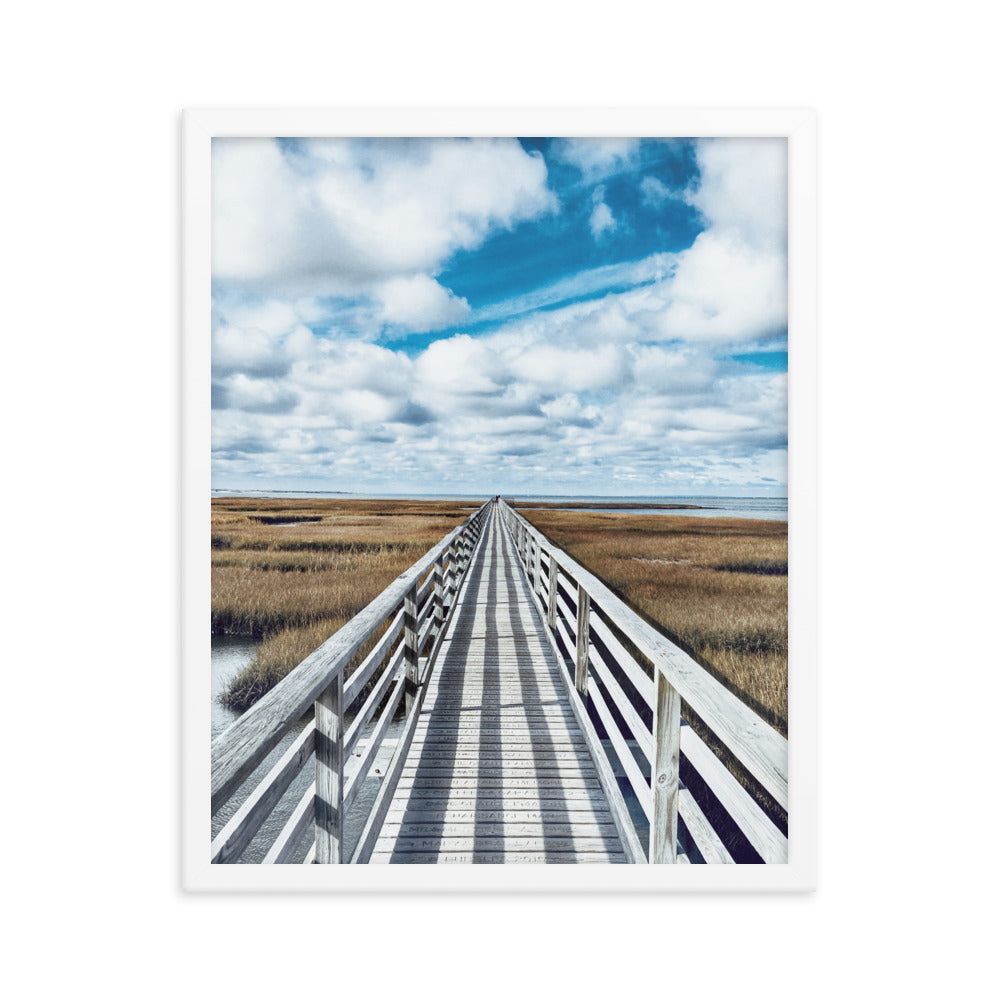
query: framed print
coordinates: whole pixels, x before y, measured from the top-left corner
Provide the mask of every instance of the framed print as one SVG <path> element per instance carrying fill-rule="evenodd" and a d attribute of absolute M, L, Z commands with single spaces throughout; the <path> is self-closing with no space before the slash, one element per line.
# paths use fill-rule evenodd
<path fill-rule="evenodd" d="M 816 481 L 815 116 L 799 110 L 195 110 L 184 113 L 183 874 L 190 890 L 809 890 L 816 877 Z"/>

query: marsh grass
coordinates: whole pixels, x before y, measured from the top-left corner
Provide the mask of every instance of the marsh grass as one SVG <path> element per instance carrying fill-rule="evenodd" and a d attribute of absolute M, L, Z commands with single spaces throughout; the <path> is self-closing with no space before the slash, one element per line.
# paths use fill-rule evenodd
<path fill-rule="evenodd" d="M 346 500 L 278 500 L 227 498 L 212 501 L 212 632 L 246 635 L 262 641 L 251 663 L 234 679 L 220 700 L 233 709 L 243 710 L 255 702 L 469 514 L 469 510 L 448 502 L 406 502 Z M 360 651 L 354 662 L 362 660 L 367 648 Z"/>

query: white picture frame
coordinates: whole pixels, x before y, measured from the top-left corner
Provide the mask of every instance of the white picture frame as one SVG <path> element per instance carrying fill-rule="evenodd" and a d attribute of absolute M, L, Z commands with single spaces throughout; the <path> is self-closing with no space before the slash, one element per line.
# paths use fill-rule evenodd
<path fill-rule="evenodd" d="M 817 350 L 816 115 L 809 110 L 560 109 L 195 109 L 184 112 L 182 130 L 182 289 L 183 363 L 181 636 L 182 662 L 182 882 L 189 891 L 350 892 L 366 891 L 659 892 L 806 891 L 816 888 L 818 799 L 817 556 Z M 206 619 L 210 601 L 210 521 L 211 139 L 226 136 L 460 136 L 786 137 L 788 150 L 789 316 L 789 861 L 785 865 L 669 866 L 531 865 L 368 866 L 212 865 L 209 860 L 210 708 L 207 694 L 210 635 Z"/>

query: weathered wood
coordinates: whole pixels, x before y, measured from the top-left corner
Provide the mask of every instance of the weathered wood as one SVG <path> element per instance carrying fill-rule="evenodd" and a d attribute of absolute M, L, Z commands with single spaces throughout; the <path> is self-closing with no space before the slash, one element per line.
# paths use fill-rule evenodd
<path fill-rule="evenodd" d="M 564 623 L 562 622 L 571 623 L 575 622 L 577 615 L 576 608 L 570 606 L 562 593 L 558 593 L 557 602 L 558 609 L 561 614 L 559 619 L 557 619 L 557 625 Z M 575 638 L 570 644 L 568 648 L 571 655 L 575 649 Z"/>
<path fill-rule="evenodd" d="M 663 672 L 680 696 L 776 800 L 787 810 L 787 740 L 726 689 L 688 655 L 641 618 L 596 577 L 552 543 L 507 507 L 510 516 L 524 525 L 559 563 L 570 570 L 577 581 L 600 607 L 603 614 L 628 636 L 630 641 Z"/>
<path fill-rule="evenodd" d="M 575 642 L 574 638 L 570 636 L 566 622 L 563 618 L 558 618 L 556 625 L 556 630 L 553 639 L 561 639 L 566 651 L 570 668 L 573 672 L 574 682 L 575 685 Z"/>
<path fill-rule="evenodd" d="M 413 772 L 400 778 L 399 787 L 415 787 L 420 790 L 437 789 L 446 791 L 450 789 L 463 796 L 466 789 L 481 789 L 484 795 L 490 790 L 512 791 L 517 790 L 527 790 L 532 793 L 554 790 L 561 796 L 570 796 L 572 789 L 581 790 L 584 794 L 601 796 L 602 787 L 595 773 L 589 772 L 572 775 L 560 774 L 548 775 L 538 774 L 515 775 L 511 774 L 489 775 L 444 775 L 440 776 L 422 775 L 418 779 Z"/>
<path fill-rule="evenodd" d="M 506 748 L 537 747 L 554 748 L 559 745 L 579 746 L 581 732 L 578 727 L 565 727 L 554 731 L 551 726 L 545 725 L 541 728 L 523 727 L 466 728 L 459 730 L 451 728 L 418 729 L 413 742 L 427 746 L 470 747 L 474 748 L 485 747 L 492 743 L 501 744 Z"/>
<path fill-rule="evenodd" d="M 389 810 L 372 857 L 389 855 L 396 862 L 428 852 L 413 847 L 440 837 L 440 851 L 452 856 L 463 852 L 446 851 L 448 835 L 474 830 L 478 856 L 485 838 L 514 844 L 518 835 L 536 844 L 542 857 L 561 836 L 567 847 L 579 830 L 596 835 L 621 854 L 619 836 L 580 725 L 567 701 L 566 689 L 537 611 L 528 576 L 537 565 L 526 533 L 522 552 L 494 515 L 489 520 L 457 604 L 464 609 L 489 593 L 497 604 L 471 616 L 465 610 L 452 620 L 441 645 L 440 662 L 428 683 L 426 698 Z M 523 818 L 485 820 L 481 814 L 489 804 L 495 817 L 516 806 Z M 601 808 L 598 820 L 593 819 L 595 802 Z"/>
<path fill-rule="evenodd" d="M 314 823 L 315 796 L 316 786 L 312 783 L 302 797 L 263 860 L 263 864 L 284 864 L 292 856 L 307 828 Z"/>
<path fill-rule="evenodd" d="M 345 755 L 351 753 L 360 738 L 363 731 L 399 672 L 403 656 L 403 650 L 401 646 L 397 648 L 379 680 L 373 688 L 345 735 L 344 746 Z"/>
<path fill-rule="evenodd" d="M 545 837 L 543 841 L 536 837 L 484 837 L 464 836 L 430 837 L 404 837 L 396 839 L 392 849 L 395 854 L 410 852 L 443 851 L 529 851 L 534 850 L 558 852 L 574 851 L 581 853 L 589 851 L 608 852 L 609 838 L 602 836 L 587 836 Z"/>
<path fill-rule="evenodd" d="M 344 810 L 349 809 L 360 790 L 381 747 L 405 688 L 405 677 L 399 677 L 375 728 L 368 741 L 350 781 L 344 796 Z"/>
<path fill-rule="evenodd" d="M 437 559 L 434 565 L 433 578 L 434 600 L 434 615 L 435 629 L 439 634 L 443 631 L 445 613 L 444 600 L 443 567 L 443 556 Z"/>
<path fill-rule="evenodd" d="M 650 842 L 649 857 L 651 863 L 675 863 L 677 855 L 677 824 L 680 756 L 680 697 L 662 673 L 658 672 L 656 680 L 657 697 L 654 718 L 654 758 L 652 774 L 652 815 L 650 825 Z"/>
<path fill-rule="evenodd" d="M 592 645 L 590 653 L 590 661 L 596 675 L 600 679 L 617 711 L 622 715 L 631 735 L 639 746 L 647 761 L 651 763 L 653 759 L 653 738 L 649 730 L 643 723 L 641 718 L 617 680 L 613 675 L 596 649 Z"/>
<path fill-rule="evenodd" d="M 613 821 L 610 817 L 610 812 L 606 807 L 602 810 L 586 804 L 575 810 L 551 808 L 517 809 L 508 804 L 499 809 L 479 809 L 475 808 L 455 809 L 450 807 L 420 808 L 420 800 L 412 800 L 408 804 L 398 805 L 395 799 L 387 815 L 386 824 L 403 822 L 440 823 L 448 822 L 456 824 L 467 823 L 475 824 L 480 823 L 526 823 L 539 824 L 547 822 L 567 822 L 568 813 L 574 813 L 569 821 L 591 822 L 613 827 Z"/>
<path fill-rule="evenodd" d="M 422 611 L 427 605 L 427 599 L 432 596 L 433 584 L 433 572 L 427 574 L 423 582 L 416 591 L 415 596 L 416 607 Z"/>
<path fill-rule="evenodd" d="M 351 864 L 366 863 L 375 845 L 402 771 L 419 715 L 419 706 L 424 688 L 418 688 L 415 697 L 414 710 L 409 713 L 403 732 L 399 739 L 395 750 L 351 859 Z"/>
<path fill-rule="evenodd" d="M 321 693 L 400 603 L 404 595 L 443 551 L 456 539 L 462 537 L 477 517 L 484 516 L 485 504 L 399 577 L 341 629 L 322 644 L 277 685 L 212 742 L 211 810 L 215 813 L 290 728 L 298 722 Z"/>
<path fill-rule="evenodd" d="M 577 690 L 582 694 L 587 694 L 590 635 L 590 597 L 579 584 L 577 603 L 576 654 L 576 671 L 575 682 Z"/>
<path fill-rule="evenodd" d="M 344 817 L 343 800 L 344 783 L 343 698 L 343 675 L 339 674 L 327 690 L 322 693 L 315 703 L 316 753 L 315 826 L 316 864 L 338 864 L 342 862 Z"/>
<path fill-rule="evenodd" d="M 211 863 L 231 863 L 238 859 L 282 796 L 314 751 L 315 728 L 310 722 L 241 805 L 237 811 L 213 840 L 211 851 Z"/>
<path fill-rule="evenodd" d="M 616 829 L 608 813 L 605 824 L 576 818 L 569 821 L 564 818 L 556 820 L 489 822 L 481 818 L 459 823 L 451 819 L 433 821 L 405 819 L 397 820 L 387 819 L 383 826 L 384 834 L 397 837 L 397 848 L 400 840 L 434 837 L 449 838 L 475 837 L 477 845 L 487 839 L 502 838 L 505 842 L 510 838 L 536 838 L 550 842 L 554 838 L 587 839 L 600 839 L 607 846 L 617 850 L 618 840 Z"/>
<path fill-rule="evenodd" d="M 605 646 L 615 664 L 619 667 L 651 711 L 655 708 L 655 688 L 651 677 L 646 674 L 632 656 L 624 648 L 603 620 L 599 612 L 591 607 L 591 631 Z"/>
<path fill-rule="evenodd" d="M 422 764 L 406 764 L 401 774 L 421 777 L 448 776 L 454 779 L 467 778 L 511 777 L 520 776 L 554 777 L 563 778 L 596 776 L 596 770 L 593 765 L 563 764 L 557 761 L 524 762 L 512 761 L 505 761 L 501 764 L 485 764 L 475 761 L 464 762 L 468 765 L 463 767 L 463 762 L 441 762 L 429 761 Z"/>
<path fill-rule="evenodd" d="M 449 762 L 454 761 L 459 766 L 464 766 L 460 762 L 467 760 L 477 761 L 487 766 L 519 765 L 522 761 L 540 765 L 552 761 L 561 764 L 573 761 L 593 766 L 588 753 L 580 749 L 581 743 L 577 741 L 563 746 L 549 746 L 541 750 L 528 743 L 524 749 L 513 749 L 502 743 L 486 744 L 468 744 L 468 749 L 452 746 L 438 747 L 434 745 L 421 744 L 419 752 L 414 754 L 414 760 L 419 764 L 442 761 Z"/>
<path fill-rule="evenodd" d="M 403 628 L 403 612 L 401 608 L 392 621 L 386 632 L 379 640 L 359 667 L 344 684 L 344 701 L 345 709 L 350 708 L 358 698 L 367 682 L 377 669 Z"/>
<path fill-rule="evenodd" d="M 585 788 L 557 789 L 557 795 L 551 796 L 545 788 L 511 788 L 506 786 L 482 790 L 455 788 L 449 796 L 449 790 L 408 786 L 401 779 L 389 813 L 428 810 L 445 810 L 448 814 L 460 815 L 466 813 L 485 814 L 491 811 L 535 811 L 563 815 L 569 812 L 583 812 L 602 811 L 609 814 L 610 808 L 598 782 L 590 782 Z"/>
<path fill-rule="evenodd" d="M 600 788 L 609 806 L 621 840 L 625 857 L 629 863 L 646 863 L 646 857 L 618 786 L 617 781 L 578 693 L 565 672 L 560 671 L 566 687 L 571 708 L 590 751 L 596 767 Z M 573 646 L 561 619 L 556 618 L 556 631 L 546 630 L 546 635 L 556 659 L 561 657 L 557 639 L 558 632 L 567 650 L 572 650 Z M 579 795 L 577 791 L 564 791 L 564 796 Z M 553 558 L 551 566 L 557 565 Z"/>
<path fill-rule="evenodd" d="M 678 798 L 678 812 L 691 837 L 706 863 L 733 864 L 733 859 L 712 827 L 695 799 L 687 789 L 681 789 Z"/>
<path fill-rule="evenodd" d="M 421 641 L 417 649 L 422 648 L 422 642 L 424 637 L 428 634 L 433 626 L 433 621 L 432 617 L 435 609 L 432 600 L 429 600 L 424 603 L 417 616 L 415 624 L 417 634 L 421 637 Z"/>
<path fill-rule="evenodd" d="M 416 592 L 414 587 L 405 595 L 403 604 L 404 650 L 403 660 L 406 679 L 406 711 L 408 715 L 416 701 L 416 694 L 419 683 L 419 657 L 418 630 L 416 606 Z"/>
<path fill-rule="evenodd" d="M 681 730 L 681 746 L 682 754 L 705 782 L 760 856 L 765 863 L 786 864 L 788 857 L 788 840 L 771 821 L 744 788 L 690 726 L 682 725 Z"/>
<path fill-rule="evenodd" d="M 561 864 L 623 864 L 628 862 L 624 854 L 599 851 L 585 853 L 546 851 L 525 852 L 517 851 L 496 851 L 477 850 L 462 852 L 450 851 L 442 853 L 436 851 L 424 852 L 408 852 L 396 854 L 391 851 L 378 853 L 372 856 L 371 863 L 444 864 L 460 863 L 479 864 Z"/>
<path fill-rule="evenodd" d="M 636 762 L 609 709 L 598 685 L 594 684 L 590 691 L 590 697 L 607 732 L 615 752 L 637 799 L 648 819 L 652 822 L 652 799 L 649 785 Z"/>
<path fill-rule="evenodd" d="M 550 629 L 555 627 L 558 607 L 557 603 L 558 591 L 557 583 L 558 569 L 558 565 L 555 559 L 550 556 L 549 568 L 547 606 L 546 611 L 547 624 Z"/>

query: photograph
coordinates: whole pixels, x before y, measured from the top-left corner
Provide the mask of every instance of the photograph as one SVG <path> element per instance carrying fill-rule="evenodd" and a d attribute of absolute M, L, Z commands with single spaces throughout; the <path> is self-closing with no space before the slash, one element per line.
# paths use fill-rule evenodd
<path fill-rule="evenodd" d="M 309 886 L 311 866 L 441 865 L 643 866 L 655 885 L 660 866 L 701 867 L 683 886 L 722 887 L 712 866 L 783 867 L 812 851 L 790 795 L 789 610 L 789 351 L 799 342 L 789 320 L 789 139 L 787 135 L 548 136 L 239 134 L 238 128 L 188 140 L 209 193 L 196 204 L 209 270 L 187 305 L 211 343 L 188 360 L 209 389 L 205 453 L 185 457 L 210 467 L 210 530 L 199 534 L 193 556 L 210 575 L 210 663 L 188 664 L 187 696 L 208 725 L 187 739 L 208 780 L 186 789 L 201 864 L 296 872 L 294 886 Z"/>

